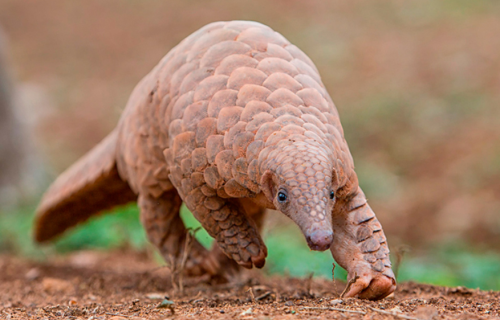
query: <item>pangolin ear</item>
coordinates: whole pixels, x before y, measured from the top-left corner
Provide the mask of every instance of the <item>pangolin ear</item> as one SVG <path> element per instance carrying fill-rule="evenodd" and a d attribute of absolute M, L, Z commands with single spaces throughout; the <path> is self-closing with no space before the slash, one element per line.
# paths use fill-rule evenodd
<path fill-rule="evenodd" d="M 264 194 L 268 199 L 272 203 L 275 197 L 278 183 L 276 175 L 269 170 L 266 170 L 262 176 L 260 186 L 261 184 L 261 189 Z"/>
<path fill-rule="evenodd" d="M 343 186 L 337 191 L 339 197 L 346 198 L 351 196 L 355 194 L 359 187 L 357 176 L 354 172 L 348 178 L 348 179 L 344 186 Z"/>

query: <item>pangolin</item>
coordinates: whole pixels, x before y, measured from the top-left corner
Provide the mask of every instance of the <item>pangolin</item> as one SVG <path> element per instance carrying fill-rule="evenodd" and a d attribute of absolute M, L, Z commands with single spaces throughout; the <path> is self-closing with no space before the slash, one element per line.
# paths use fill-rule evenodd
<path fill-rule="evenodd" d="M 351 155 L 344 137 L 338 113 L 321 80 L 318 70 L 308 56 L 278 33 L 260 23 L 245 21 L 213 22 L 190 35 L 168 53 L 152 71 L 136 86 L 116 127 L 104 140 L 61 175 L 46 192 L 37 210 L 35 236 L 38 242 L 47 241 L 72 226 L 105 209 L 137 200 L 140 210 L 140 218 L 149 239 L 165 258 L 181 256 L 186 238 L 186 229 L 179 215 L 181 204 L 185 204 L 218 245 L 209 252 L 197 242 L 190 248 L 187 269 L 194 274 L 215 274 L 227 265 L 219 251 L 246 268 L 264 266 L 267 250 L 259 233 L 265 209 L 275 209 L 286 215 L 299 226 L 312 250 L 331 250 L 334 257 L 356 281 L 346 295 L 379 300 L 394 291 L 396 282 L 391 267 L 387 242 L 381 227 L 359 186 Z"/>

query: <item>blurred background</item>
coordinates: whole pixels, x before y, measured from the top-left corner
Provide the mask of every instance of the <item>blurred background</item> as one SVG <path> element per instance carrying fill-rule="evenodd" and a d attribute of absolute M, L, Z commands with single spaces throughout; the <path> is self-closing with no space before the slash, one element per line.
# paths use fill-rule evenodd
<path fill-rule="evenodd" d="M 360 182 L 388 237 L 393 261 L 398 267 L 398 279 L 500 290 L 500 119 L 500 2 L 455 0 L 363 1 L 280 0 L 200 1 L 191 0 L 145 1 L 136 0 L 36 1 L 0 0 L 0 109 L 0 252 L 41 259 L 74 250 L 128 248 L 153 252 L 146 240 L 134 205 L 118 209 L 68 233 L 53 245 L 42 248 L 33 245 L 30 236 L 33 211 L 44 189 L 61 172 L 109 133 L 115 125 L 133 88 L 171 48 L 189 34 L 208 23 L 220 20 L 254 20 L 269 25 L 309 55 L 320 71 L 323 81 L 339 110 L 346 137 L 354 158 Z M 264 272 L 306 276 L 311 273 L 331 277 L 331 256 L 309 251 L 295 226 L 279 215 L 271 214 L 264 232 L 270 255 Z M 194 220 L 185 209 L 182 216 L 189 225 L 196 225 Z M 209 244 L 209 236 L 198 233 L 203 242 Z M 345 277 L 345 272 L 337 271 L 336 276 Z"/>

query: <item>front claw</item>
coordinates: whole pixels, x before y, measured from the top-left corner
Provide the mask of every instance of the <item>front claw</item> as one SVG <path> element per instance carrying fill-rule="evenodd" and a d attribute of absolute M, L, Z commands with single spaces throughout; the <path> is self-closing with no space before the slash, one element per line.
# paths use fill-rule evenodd
<path fill-rule="evenodd" d="M 391 269 L 388 269 L 388 271 L 383 273 L 372 271 L 374 270 L 368 270 L 360 275 L 356 273 L 350 274 L 348 278 L 350 278 L 348 290 L 341 297 L 356 297 L 361 299 L 376 300 L 382 299 L 393 293 L 396 288 L 396 281 Z"/>

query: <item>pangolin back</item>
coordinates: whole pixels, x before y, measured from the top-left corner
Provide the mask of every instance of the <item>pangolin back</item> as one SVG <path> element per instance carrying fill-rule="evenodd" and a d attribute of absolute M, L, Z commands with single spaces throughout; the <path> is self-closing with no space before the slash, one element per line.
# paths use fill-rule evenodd
<path fill-rule="evenodd" d="M 357 189 L 357 179 L 353 169 L 353 162 L 345 140 L 337 111 L 321 80 L 317 69 L 310 59 L 298 48 L 272 29 L 259 23 L 246 21 L 214 22 L 193 33 L 171 50 L 134 91 L 120 123 L 118 166 L 120 173 L 129 181 L 133 190 L 158 196 L 173 185 L 191 210 L 195 211 L 204 198 L 217 195 L 223 198 L 253 197 L 262 191 L 260 187 L 262 175 L 266 169 L 297 175 L 297 186 L 303 186 L 304 202 L 310 204 L 312 213 L 318 202 L 314 197 L 318 190 L 315 183 L 334 178 L 345 194 Z M 297 162 L 302 162 L 311 168 L 305 172 L 295 172 Z M 281 155 L 280 159 L 291 154 L 289 163 L 274 161 Z M 332 178 L 331 162 L 336 175 Z M 311 182 L 306 188 L 302 180 Z M 281 150 L 291 143 L 286 152 Z M 197 201 L 185 201 L 193 197 Z"/>

